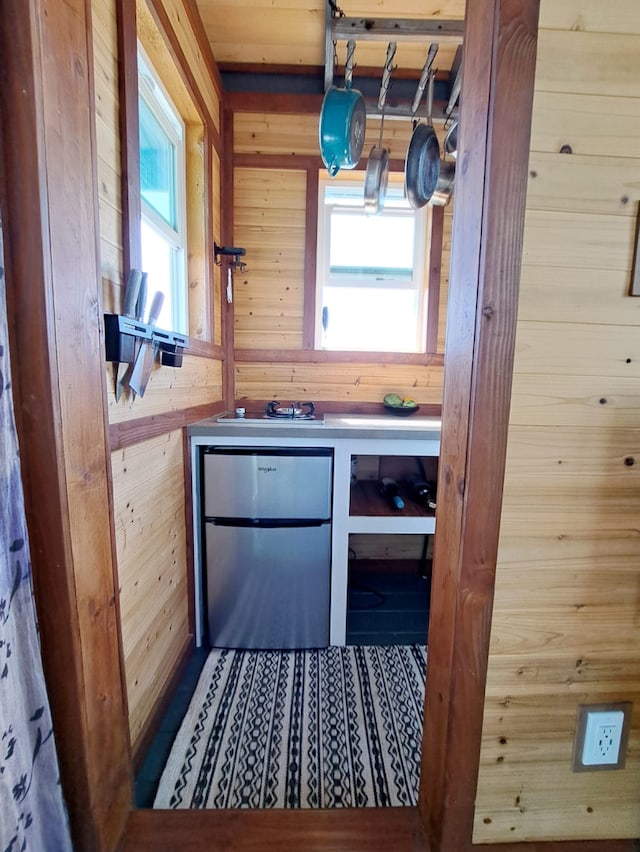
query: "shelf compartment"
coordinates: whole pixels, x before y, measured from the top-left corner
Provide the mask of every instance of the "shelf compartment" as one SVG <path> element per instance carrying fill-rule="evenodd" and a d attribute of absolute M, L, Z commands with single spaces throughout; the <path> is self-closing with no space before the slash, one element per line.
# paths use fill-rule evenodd
<path fill-rule="evenodd" d="M 391 519 L 413 519 L 417 518 L 423 521 L 427 519 L 435 520 L 435 515 L 418 504 L 409 493 L 408 489 L 403 482 L 399 482 L 399 495 L 405 503 L 403 510 L 395 510 L 384 496 L 379 493 L 377 481 L 367 480 L 358 480 L 351 485 L 350 496 L 350 514 L 352 518 L 358 516 Z"/>
<path fill-rule="evenodd" d="M 403 510 L 395 510 L 384 496 L 379 493 L 377 481 L 359 480 L 351 485 L 350 500 L 350 515 L 385 517 L 433 517 L 434 513 L 424 509 L 412 498 L 403 482 L 399 482 L 399 495 L 405 503 Z"/>

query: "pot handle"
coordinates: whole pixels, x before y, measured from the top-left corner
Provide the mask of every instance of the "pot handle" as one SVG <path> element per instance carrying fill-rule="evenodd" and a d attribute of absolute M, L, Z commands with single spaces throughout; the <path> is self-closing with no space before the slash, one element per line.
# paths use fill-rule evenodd
<path fill-rule="evenodd" d="M 462 78 L 462 60 L 458 67 L 454 81 L 451 89 L 449 101 L 445 113 L 446 120 L 450 118 L 457 103 L 460 94 Z"/>
<path fill-rule="evenodd" d="M 427 121 L 429 126 L 432 126 L 432 117 L 433 97 L 434 91 L 435 73 L 430 73 L 429 78 L 427 93 Z"/>
<path fill-rule="evenodd" d="M 431 43 L 428 52 L 426 60 L 422 70 L 420 78 L 412 104 L 411 111 L 414 116 L 417 111 L 434 61 L 439 48 L 438 43 Z"/>
<path fill-rule="evenodd" d="M 337 175 L 340 169 L 340 166 L 333 157 L 332 159 L 327 165 L 327 170 L 330 177 L 333 178 Z"/>
<path fill-rule="evenodd" d="M 381 87 L 377 105 L 379 110 L 383 113 L 390 82 L 391 75 L 393 71 L 392 62 L 396 52 L 397 46 L 397 42 L 390 42 L 388 45 L 386 59 L 381 83 Z"/>
<path fill-rule="evenodd" d="M 354 63 L 354 57 L 356 44 L 354 39 L 349 39 L 347 43 L 347 54 L 345 68 L 345 88 L 351 88 Z"/>

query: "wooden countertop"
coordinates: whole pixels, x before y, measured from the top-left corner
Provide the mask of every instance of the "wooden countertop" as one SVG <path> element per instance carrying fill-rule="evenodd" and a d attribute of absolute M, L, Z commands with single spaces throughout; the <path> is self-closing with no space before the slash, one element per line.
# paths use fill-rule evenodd
<path fill-rule="evenodd" d="M 188 433 L 191 438 L 210 438 L 238 436 L 243 438 L 250 437 L 258 440 L 289 437 L 298 439 L 308 437 L 313 444 L 328 438 L 358 438 L 426 440 L 440 440 L 441 422 L 440 418 L 419 416 L 399 417 L 391 415 L 342 415 L 328 414 L 315 420 L 259 419 L 254 420 L 232 419 L 220 421 L 217 416 L 206 418 L 188 426 Z"/>

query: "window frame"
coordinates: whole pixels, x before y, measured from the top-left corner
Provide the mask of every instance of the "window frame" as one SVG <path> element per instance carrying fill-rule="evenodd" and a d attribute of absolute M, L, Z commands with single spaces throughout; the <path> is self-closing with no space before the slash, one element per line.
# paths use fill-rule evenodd
<path fill-rule="evenodd" d="M 175 150 L 175 160 L 173 164 L 175 183 L 175 228 L 145 199 L 140 180 L 140 229 L 146 222 L 172 249 L 172 277 L 170 299 L 171 303 L 172 331 L 189 334 L 187 250 L 188 239 L 187 222 L 186 123 L 171 98 L 139 39 L 137 43 L 137 78 L 138 102 L 142 100 Z M 154 88 L 144 85 L 141 70 L 141 60 L 147 74 L 151 76 Z M 140 113 L 138 109 L 139 131 L 141 122 Z M 142 264 L 142 236 L 141 232 L 141 268 Z M 141 155 L 138 146 L 138 163 Z"/>
<path fill-rule="evenodd" d="M 187 186 L 186 191 L 187 325 L 189 342 L 186 350 L 190 355 L 209 358 L 221 358 L 225 350 L 222 335 L 222 314 L 220 277 L 210 248 L 215 240 L 221 241 L 220 215 L 215 206 L 222 146 L 222 139 L 214 115 L 193 78 L 168 20 L 157 16 L 150 0 L 116 0 L 118 32 L 118 79 L 122 209 L 122 278 L 120 290 L 122 295 L 129 270 L 141 268 L 140 210 L 141 206 L 140 181 L 137 48 L 139 39 L 186 125 Z M 123 303 L 121 294 L 115 309 Z"/>
<path fill-rule="evenodd" d="M 330 179 L 322 170 L 318 176 L 317 231 L 315 283 L 315 313 L 313 346 L 316 351 L 362 353 L 374 351 L 383 353 L 385 357 L 403 355 L 423 355 L 428 353 L 427 327 L 429 278 L 427 274 L 428 264 L 428 214 L 426 208 L 415 210 L 409 208 L 383 209 L 379 215 L 413 217 L 415 223 L 412 273 L 409 279 L 382 273 L 373 280 L 371 276 L 354 273 L 330 273 L 330 225 L 332 212 L 338 209 L 361 209 L 364 217 L 364 203 L 344 204 L 326 202 L 326 191 L 342 187 L 359 203 L 362 186 L 362 174 L 350 173 L 342 177 Z M 323 291 L 328 286 L 356 289 L 360 287 L 377 288 L 392 291 L 400 289 L 413 292 L 416 300 L 415 336 L 413 348 L 372 350 L 357 348 L 340 350 L 323 346 Z M 389 177 L 389 187 L 387 195 L 392 194 L 399 198 L 403 195 L 403 175 L 393 172 Z"/>

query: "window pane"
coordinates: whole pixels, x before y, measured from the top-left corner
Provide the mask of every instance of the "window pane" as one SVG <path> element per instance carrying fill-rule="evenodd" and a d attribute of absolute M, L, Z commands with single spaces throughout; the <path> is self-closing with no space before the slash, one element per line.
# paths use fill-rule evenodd
<path fill-rule="evenodd" d="M 417 292 L 409 290 L 394 291 L 383 288 L 324 287 L 324 301 L 327 319 L 326 328 L 323 335 L 323 348 L 337 350 L 391 351 L 415 351 L 417 338 Z"/>
<path fill-rule="evenodd" d="M 153 296 L 157 290 L 164 293 L 164 301 L 162 310 L 156 324 L 160 328 L 176 331 L 186 331 L 176 326 L 172 301 L 174 288 L 172 286 L 176 268 L 176 249 L 147 222 L 143 219 L 141 224 L 142 268 L 148 273 L 147 286 L 147 304 L 144 318 L 147 322 L 149 309 Z"/>
<path fill-rule="evenodd" d="M 366 271 L 405 276 L 411 276 L 413 267 L 415 226 L 413 216 L 393 215 L 385 215 L 384 211 L 378 216 L 369 216 L 358 210 L 334 210 L 330 214 L 330 250 L 329 259 L 331 272 L 350 271 Z"/>
<path fill-rule="evenodd" d="M 172 228 L 177 229 L 176 174 L 176 148 L 144 100 L 139 98 L 140 153 L 140 176 L 142 197 Z"/>

